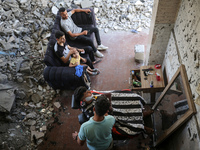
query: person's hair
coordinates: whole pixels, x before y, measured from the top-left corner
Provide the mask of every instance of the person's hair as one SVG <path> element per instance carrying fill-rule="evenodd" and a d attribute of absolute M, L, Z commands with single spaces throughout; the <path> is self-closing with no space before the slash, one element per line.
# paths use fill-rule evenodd
<path fill-rule="evenodd" d="M 81 87 L 76 88 L 74 92 L 74 97 L 75 103 L 76 103 L 79 108 L 80 106 L 80 100 L 81 102 L 83 95 L 84 97 L 84 94 L 87 90 L 87 88 L 83 86 L 79 86 Z"/>
<path fill-rule="evenodd" d="M 65 35 L 64 32 L 63 32 L 59 30 L 57 30 L 55 34 L 56 39 L 58 39 L 64 35 Z"/>
<path fill-rule="evenodd" d="M 59 10 L 59 13 L 64 12 L 66 9 L 63 7 L 62 6 Z"/>
<path fill-rule="evenodd" d="M 72 56 L 70 57 L 73 57 L 73 54 L 76 54 L 74 53 L 70 55 Z M 76 49 L 78 52 L 77 48 Z"/>
<path fill-rule="evenodd" d="M 108 111 L 110 106 L 110 102 L 109 101 L 105 95 L 100 95 L 102 96 L 98 96 L 95 104 L 95 111 L 98 116 L 104 116 L 107 111 Z"/>

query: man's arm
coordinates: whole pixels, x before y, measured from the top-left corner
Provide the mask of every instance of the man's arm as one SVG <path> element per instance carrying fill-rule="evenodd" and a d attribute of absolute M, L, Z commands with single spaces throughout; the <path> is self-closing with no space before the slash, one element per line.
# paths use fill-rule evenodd
<path fill-rule="evenodd" d="M 73 33 L 70 31 L 66 32 L 72 37 L 76 37 L 82 35 L 86 35 L 89 33 L 87 32 L 89 31 L 85 30 L 80 33 Z M 89 13 L 92 11 L 89 9 L 74 9 L 70 12 L 73 14 L 77 12 L 82 12 Z"/>
<path fill-rule="evenodd" d="M 70 31 L 66 32 L 72 37 L 76 37 L 82 35 L 87 35 L 88 31 L 86 30 L 85 30 L 80 33 L 73 33 Z"/>
<path fill-rule="evenodd" d="M 75 133 L 72 133 L 72 135 L 73 139 L 77 141 L 77 143 L 81 146 L 83 146 L 85 142 L 85 140 L 83 141 L 79 139 L 78 132 L 75 131 Z"/>
<path fill-rule="evenodd" d="M 66 57 L 62 56 L 61 59 L 64 63 L 67 63 L 68 62 L 71 55 L 71 54 L 75 53 L 75 50 L 70 50 Z"/>
<path fill-rule="evenodd" d="M 90 13 L 92 11 L 89 9 L 74 9 L 71 11 L 73 15 L 75 12 L 81 12 Z"/>

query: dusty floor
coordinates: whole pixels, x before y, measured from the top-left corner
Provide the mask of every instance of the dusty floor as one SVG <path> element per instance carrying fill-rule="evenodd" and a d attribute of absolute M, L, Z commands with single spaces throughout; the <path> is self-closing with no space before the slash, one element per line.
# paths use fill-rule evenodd
<path fill-rule="evenodd" d="M 134 46 L 138 44 L 146 46 L 148 41 L 148 36 L 147 32 L 142 32 L 137 34 L 129 32 L 121 31 L 112 31 L 114 32 L 101 33 L 102 43 L 103 44 L 109 47 L 109 49 L 102 52 L 104 56 L 103 60 L 98 64 L 96 64 L 96 68 L 100 69 L 101 73 L 97 76 L 91 77 L 92 84 L 91 87 L 92 90 L 97 90 L 101 91 L 110 90 L 117 90 L 126 89 L 130 88 L 129 78 L 131 69 L 139 68 L 142 64 L 135 63 L 134 56 Z M 78 131 L 80 127 L 77 116 L 82 112 L 79 110 L 71 109 L 71 96 L 73 93 L 73 91 L 63 91 L 60 97 L 56 97 L 53 101 L 59 101 L 63 106 L 54 113 L 54 118 L 50 121 L 48 126 L 48 130 L 43 142 L 39 145 L 38 149 L 41 150 L 66 150 L 87 149 L 85 144 L 82 148 L 73 140 L 71 135 L 74 131 Z M 123 146 L 119 146 L 115 149 L 119 150 L 121 149 L 125 150 L 132 149 L 143 149 L 149 144 L 149 139 L 144 139 L 141 135 L 128 141 L 124 141 Z"/>

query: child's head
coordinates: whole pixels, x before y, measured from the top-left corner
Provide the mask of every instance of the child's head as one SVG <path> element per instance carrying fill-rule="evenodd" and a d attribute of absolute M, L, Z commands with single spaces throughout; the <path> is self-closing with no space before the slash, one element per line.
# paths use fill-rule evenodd
<path fill-rule="evenodd" d="M 76 58 L 79 56 L 79 52 L 75 49 L 75 51 L 72 55 L 71 53 L 71 57 Z"/>

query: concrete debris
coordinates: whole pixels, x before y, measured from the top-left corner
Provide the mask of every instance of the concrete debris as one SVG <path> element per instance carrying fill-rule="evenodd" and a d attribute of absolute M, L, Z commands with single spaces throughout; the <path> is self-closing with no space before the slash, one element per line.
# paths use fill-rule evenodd
<path fill-rule="evenodd" d="M 54 102 L 54 104 L 57 108 L 61 108 L 59 107 L 61 106 L 59 102 Z"/>
<path fill-rule="evenodd" d="M 12 89 L 8 90 L 1 90 L 0 93 L 1 97 L 0 104 L 0 112 L 10 112 L 11 109 L 14 102 L 15 98 L 14 90 Z"/>

